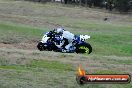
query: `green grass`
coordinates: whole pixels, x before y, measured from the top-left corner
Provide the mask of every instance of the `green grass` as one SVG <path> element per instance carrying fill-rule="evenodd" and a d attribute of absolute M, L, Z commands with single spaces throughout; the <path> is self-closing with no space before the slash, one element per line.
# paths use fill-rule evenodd
<path fill-rule="evenodd" d="M 0 36 L 1 34 L 0 38 L 0 42 L 10 44 L 14 43 L 18 43 L 26 41 L 34 40 L 35 41 L 40 40 L 40 39 L 43 34 L 43 32 L 44 32 L 48 29 L 43 29 L 45 30 L 33 27 L 31 27 L 24 25 L 26 26 L 18 24 L 6 23 L 1 23 L 0 21 Z"/>
<path fill-rule="evenodd" d="M 88 40 L 91 44 L 93 47 L 93 49 L 96 49 L 95 51 L 96 54 L 104 54 L 102 53 L 109 55 L 115 54 L 116 55 L 124 55 L 129 56 L 127 55 L 132 55 L 132 42 L 131 40 L 132 26 L 117 25 L 109 23 L 101 22 L 100 23 L 87 21 L 83 20 L 79 20 L 79 21 L 67 19 L 68 20 L 64 19 L 62 19 L 64 20 L 59 22 L 62 23 L 64 22 L 64 26 L 65 24 L 66 26 L 74 28 L 76 30 L 78 30 L 74 33 L 78 34 L 82 34 L 83 31 L 85 32 L 83 34 L 87 34 L 91 36 L 91 38 L 92 39 Z M 97 53 L 96 50 L 97 50 L 99 52 Z M 71 21 L 66 21 L 69 20 Z"/>
<path fill-rule="evenodd" d="M 66 70 L 70 71 L 74 71 L 74 70 L 70 64 L 61 63 L 57 61 L 53 61 L 39 60 L 34 60 L 31 62 L 32 63 L 28 65 L 32 67 L 42 68 L 53 69 L 57 69 L 65 71 Z"/>
<path fill-rule="evenodd" d="M 128 65 L 132 65 L 132 60 L 115 60 L 111 62 L 114 64 L 121 64 Z"/>
<path fill-rule="evenodd" d="M 65 26 L 69 30 L 75 34 L 87 34 L 91 36 L 91 39 L 88 40 L 91 45 L 92 45 L 94 50 L 95 50 L 94 53 L 97 54 L 114 55 L 114 54 L 116 55 L 123 56 L 121 55 L 130 56 L 132 55 L 132 45 L 131 47 L 132 42 L 131 40 L 132 26 L 128 25 L 116 24 L 108 22 L 106 22 L 100 21 L 102 22 L 88 20 L 86 19 L 80 19 L 82 18 L 76 19 L 68 17 L 51 17 L 47 16 L 49 17 L 39 17 L 44 20 L 49 21 L 52 23 L 59 24 Z"/>
<path fill-rule="evenodd" d="M 91 37 L 92 38 L 87 41 L 92 45 L 94 54 L 109 55 L 127 56 L 131 56 L 132 54 L 132 39 L 131 41 L 132 26 L 125 23 L 126 24 L 121 23 L 109 22 L 98 20 L 90 20 L 83 17 L 79 17 L 77 18 L 71 15 L 74 14 L 74 12 L 70 15 L 66 15 L 65 17 L 64 13 L 68 12 L 72 12 L 73 8 L 63 7 L 59 5 L 59 6 L 55 4 L 42 4 L 27 2 L 20 2 L 22 3 L 18 3 L 18 4 L 16 7 L 19 8 L 19 6 L 23 6 L 26 8 L 27 8 L 32 11 L 30 15 L 29 13 L 25 15 L 18 11 L 19 15 L 18 15 L 14 13 L 15 16 L 20 18 L 29 19 L 35 19 L 39 20 L 53 24 L 57 24 L 62 25 L 72 32 L 76 34 L 87 34 L 91 36 Z M 0 36 L 1 34 L 0 39 L 1 42 L 7 42 L 5 43 L 13 42 L 11 43 L 18 42 L 16 43 L 26 40 L 24 39 L 30 40 L 34 40 L 36 41 L 41 39 L 43 32 L 51 30 L 45 23 L 43 26 L 40 26 L 44 28 L 38 28 L 19 24 L 11 22 L 8 23 L 0 22 Z M 75 14 L 81 11 L 81 9 L 76 9 L 78 10 L 75 10 Z M 28 7 L 27 4 L 30 4 L 31 6 L 32 7 Z M 39 13 L 41 14 L 36 13 L 35 11 L 41 12 Z M 16 9 L 14 5 L 12 8 Z M 14 12 L 14 10 L 10 10 L 13 12 Z M 24 5 L 20 4 L 23 3 L 24 3 Z M 44 13 L 40 13 L 43 12 L 44 10 Z M 58 12 L 58 13 L 55 12 L 59 11 Z M 8 35 L 8 36 L 6 35 L 7 33 Z M 7 5 L 9 4 L 8 2 Z M 55 6 L 50 6 L 53 5 Z M 67 11 L 62 11 L 65 10 Z"/>
<path fill-rule="evenodd" d="M 33 36 L 37 37 L 41 35 L 39 34 L 42 34 L 43 30 L 38 28 L 28 26 L 24 25 L 23 26 L 19 24 L 3 23 L 0 23 L 0 33 L 3 34 L 14 33 L 18 34 L 17 33 L 21 35 L 26 35 Z"/>
<path fill-rule="evenodd" d="M 48 31 L 57 24 L 62 25 L 68 30 L 76 34 L 87 34 L 92 37 L 87 41 L 91 44 L 93 48 L 93 52 L 89 55 L 77 54 L 70 54 L 51 52 L 41 52 L 33 49 L 31 50 L 25 50 L 15 47 L 15 49 L 11 48 L 5 47 L 0 46 L 0 88 L 131 88 L 132 84 L 103 84 L 90 84 L 82 86 L 78 85 L 75 80 L 76 74 L 76 67 L 79 63 L 83 65 L 88 64 L 89 67 L 85 68 L 90 72 L 90 71 L 94 74 L 112 74 L 131 73 L 131 67 L 132 63 L 131 59 L 132 53 L 132 42 L 131 38 L 132 32 L 132 26 L 124 22 L 122 23 L 118 22 L 106 21 L 101 21 L 100 19 L 90 20 L 86 18 L 82 16 L 75 16 L 82 11 L 85 12 L 84 7 L 82 10 L 81 8 L 77 9 L 72 7 L 64 7 L 61 5 L 51 3 L 45 4 L 40 4 L 36 3 L 19 1 L 7 0 L 0 0 L 3 3 L 0 3 L 0 11 L 5 11 L 2 13 L 0 15 L 8 17 L 8 20 L 0 18 L 0 44 L 5 44 L 5 46 L 9 44 L 13 45 L 15 43 L 21 43 L 29 41 L 33 41 L 36 45 L 41 38 L 44 32 Z M 19 18 L 23 19 L 28 21 L 39 22 L 37 27 L 27 22 L 27 25 L 21 23 L 25 22 L 19 22 Z M 86 14 L 89 15 L 89 9 Z"/>
<path fill-rule="evenodd" d="M 94 74 L 120 74 L 122 72 L 111 70 L 98 70 L 93 73 Z"/>
<path fill-rule="evenodd" d="M 21 87 L 32 88 L 32 86 L 36 87 L 43 87 L 45 84 L 45 87 L 50 87 L 57 86 L 55 87 L 64 86 L 64 85 L 69 87 L 74 85 L 73 84 L 68 85 L 71 81 L 71 83 L 75 83 L 74 80 L 73 73 L 74 75 L 74 69 L 70 64 L 66 63 L 61 63 L 58 61 L 39 60 L 32 60 L 27 64 L 23 65 L 15 64 L 11 64 L 9 60 L 1 59 L 0 60 L 0 76 L 1 78 L 0 83 L 0 87 L 3 88 L 4 88 L 4 86 L 9 88 L 14 87 L 12 88 L 17 88 L 21 86 Z M 10 82 L 14 82 L 13 84 Z M 30 87 L 27 85 L 31 85 Z M 66 84 L 62 83 L 65 82 Z M 10 83 L 10 87 L 9 85 Z"/>
<path fill-rule="evenodd" d="M 91 45 L 92 45 L 93 49 L 93 53 L 97 54 L 110 55 L 116 55 L 123 56 L 121 55 L 131 56 L 132 54 L 132 48 L 131 43 L 132 45 L 131 36 L 131 32 L 130 28 L 132 27 L 121 26 L 123 27 L 118 26 L 120 27 L 114 25 L 113 27 L 112 24 L 104 24 L 104 27 L 108 27 L 106 28 L 102 28 L 102 23 L 98 25 L 100 25 L 101 26 L 96 26 L 96 24 L 92 23 L 94 24 L 93 29 L 86 28 L 82 30 L 81 30 L 76 29 L 79 31 L 75 33 L 77 34 L 81 34 L 83 33 L 79 33 L 84 30 L 86 32 L 83 34 L 89 34 L 91 37 L 92 38 L 88 40 Z M 0 33 L 2 36 L 0 38 L 1 39 L 0 41 L 6 43 L 15 43 L 21 42 L 25 40 L 30 41 L 30 40 L 34 40 L 36 41 L 41 39 L 43 32 L 49 31 L 48 30 L 47 28 L 43 29 L 36 28 L 27 26 L 23 26 L 15 24 L 0 23 Z M 97 31 L 95 31 L 93 30 L 97 28 Z M 110 29 L 109 27 L 110 25 Z"/>
<path fill-rule="evenodd" d="M 57 87 L 58 88 L 62 87 L 65 88 L 76 88 L 74 87 L 83 88 L 107 88 L 105 87 L 109 84 L 89 84 L 81 86 L 76 83 L 75 76 L 76 71 L 74 69 L 70 64 L 65 63 L 61 63 L 57 61 L 38 60 L 31 60 L 29 64 L 22 65 L 16 64 L 18 65 L 9 64 L 7 60 L 3 59 L 5 61 L 1 61 L 0 64 L 1 64 L 0 69 L 0 77 L 1 75 L 0 86 L 2 88 L 19 88 L 23 87 L 26 88 L 30 88 L 34 87 L 36 88 L 38 87 L 43 88 L 45 86 L 47 88 Z M 110 70 L 98 70 L 93 73 L 94 74 L 116 74 L 121 73 L 116 71 Z M 130 88 L 131 86 L 131 84 L 127 84 L 123 85 L 119 84 L 115 84 L 110 86 L 113 88 L 117 88 L 116 86 L 120 87 L 121 88 Z"/>
<path fill-rule="evenodd" d="M 36 88 L 40 87 L 40 88 L 45 86 L 46 88 L 53 87 L 65 87 L 63 88 L 71 87 L 78 86 L 78 85 L 75 80 L 74 75 L 75 74 L 74 69 L 70 64 L 66 63 L 60 63 L 59 61 L 55 61 L 39 60 L 31 60 L 30 63 L 24 65 L 14 64 L 10 64 L 10 60 L 0 59 L 0 78 L 1 76 L 0 83 L 0 87 L 2 88 L 6 88 L 6 87 L 10 88 L 14 87 L 13 88 L 25 87 L 23 88 L 32 88 L 32 86 L 35 87 Z M 31 86 L 29 86 L 30 84 Z"/>
<path fill-rule="evenodd" d="M 63 63 L 57 62 L 59 61 L 54 61 L 40 60 L 33 60 L 28 64 L 24 65 L 14 64 L 16 65 L 11 64 L 7 64 L 9 63 L 5 60 L 3 59 L 0 60 L 1 62 L 0 61 L 1 66 L 0 64 L 0 69 L 6 69 L 21 70 L 27 70 L 25 71 L 32 70 L 30 71 L 37 69 L 42 69 L 40 70 L 45 69 L 58 70 L 59 72 L 62 71 L 74 71 L 73 67 L 69 64 Z"/>

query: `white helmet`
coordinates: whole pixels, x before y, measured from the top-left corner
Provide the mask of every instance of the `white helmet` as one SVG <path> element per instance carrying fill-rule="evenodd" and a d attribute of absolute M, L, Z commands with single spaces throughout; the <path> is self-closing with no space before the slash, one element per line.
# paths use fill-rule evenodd
<path fill-rule="evenodd" d="M 54 31 L 58 34 L 62 34 L 64 30 L 63 28 L 58 28 Z"/>

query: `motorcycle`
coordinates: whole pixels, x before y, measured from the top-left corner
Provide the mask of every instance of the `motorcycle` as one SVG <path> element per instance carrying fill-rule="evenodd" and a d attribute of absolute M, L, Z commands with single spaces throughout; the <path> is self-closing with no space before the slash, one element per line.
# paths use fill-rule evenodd
<path fill-rule="evenodd" d="M 51 51 L 62 52 L 61 49 L 61 45 L 65 44 L 64 43 L 62 36 L 57 36 L 59 35 L 51 36 L 53 37 L 46 35 L 49 33 L 45 33 L 47 34 L 43 34 L 45 35 L 43 36 L 41 41 L 39 42 L 37 46 L 38 50 L 43 51 Z M 86 42 L 85 41 L 91 37 L 87 35 L 75 35 L 75 37 L 74 41 L 73 41 L 71 46 L 69 50 L 70 53 L 74 53 L 74 52 L 78 53 L 89 54 L 92 52 L 92 48 L 90 44 Z"/>

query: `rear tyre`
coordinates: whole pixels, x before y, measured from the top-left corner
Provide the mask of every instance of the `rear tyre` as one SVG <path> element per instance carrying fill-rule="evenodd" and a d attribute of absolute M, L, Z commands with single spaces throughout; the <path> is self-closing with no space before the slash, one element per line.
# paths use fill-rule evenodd
<path fill-rule="evenodd" d="M 92 52 L 92 48 L 90 44 L 88 43 L 83 43 L 78 45 L 77 46 L 76 53 L 80 53 L 89 54 Z"/>

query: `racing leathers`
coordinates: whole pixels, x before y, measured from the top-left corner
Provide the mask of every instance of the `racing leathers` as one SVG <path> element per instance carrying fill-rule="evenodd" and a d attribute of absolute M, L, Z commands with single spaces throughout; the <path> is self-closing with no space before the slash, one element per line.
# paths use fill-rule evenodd
<path fill-rule="evenodd" d="M 72 45 L 73 40 L 74 42 L 74 34 L 68 31 L 63 31 L 62 36 L 64 43 L 62 46 L 62 52 L 70 52 L 70 48 Z"/>
<path fill-rule="evenodd" d="M 68 31 L 64 30 L 63 29 L 62 33 L 58 34 L 59 33 L 54 32 L 54 30 L 49 32 L 48 31 L 47 36 L 51 38 L 51 40 L 55 42 L 57 47 L 60 48 L 61 53 L 62 52 L 70 52 L 70 48 L 72 45 L 73 40 L 74 42 L 74 34 Z M 57 40 L 55 37 L 58 36 L 61 38 Z"/>

